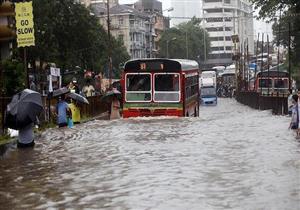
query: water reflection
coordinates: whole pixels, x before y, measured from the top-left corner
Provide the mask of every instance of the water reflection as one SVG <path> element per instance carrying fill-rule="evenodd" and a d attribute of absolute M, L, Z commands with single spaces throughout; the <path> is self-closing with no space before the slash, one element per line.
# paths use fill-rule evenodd
<path fill-rule="evenodd" d="M 201 118 L 146 118 L 111 121 L 96 121 L 76 126 L 74 129 L 51 129 L 44 133 L 33 150 L 13 150 L 0 161 L 0 206 L 6 209 L 43 209 L 48 208 L 65 209 L 69 208 L 82 209 L 241 209 L 299 209 L 300 195 L 300 179 L 299 144 L 286 128 L 289 122 L 289 118 L 272 116 L 267 112 L 259 112 L 237 104 L 232 100 L 220 100 L 218 107 L 201 107 Z"/>

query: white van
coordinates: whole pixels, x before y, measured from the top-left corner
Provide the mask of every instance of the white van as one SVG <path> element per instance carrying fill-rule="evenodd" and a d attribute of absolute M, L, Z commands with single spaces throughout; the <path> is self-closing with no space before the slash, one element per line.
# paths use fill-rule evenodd
<path fill-rule="evenodd" d="M 212 86 L 216 87 L 216 72 L 214 71 L 203 71 L 200 78 L 201 82 L 200 83 L 201 87 L 206 86 Z M 209 85 L 206 83 L 212 83 L 214 84 L 209 84 Z"/>

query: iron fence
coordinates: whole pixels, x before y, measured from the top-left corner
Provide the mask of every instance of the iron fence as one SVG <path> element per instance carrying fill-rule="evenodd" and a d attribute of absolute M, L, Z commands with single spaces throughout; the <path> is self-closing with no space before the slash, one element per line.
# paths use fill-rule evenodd
<path fill-rule="evenodd" d="M 110 107 L 109 105 L 104 103 L 100 100 L 101 96 L 94 96 L 86 98 L 89 102 L 89 104 L 84 104 L 80 105 L 81 115 L 83 117 L 89 118 L 97 116 L 107 111 L 109 111 Z M 56 103 L 57 105 L 58 99 L 53 97 L 50 101 L 47 97 L 42 97 L 42 98 L 44 109 L 39 118 L 41 122 L 46 122 L 53 121 L 54 117 L 52 111 L 55 111 Z M 10 97 L 0 97 L 0 114 L 1 112 L 0 119 L 0 124 L 1 128 L 0 135 L 3 134 L 4 130 L 4 123 L 3 121 L 7 104 L 9 104 L 12 98 Z"/>
<path fill-rule="evenodd" d="M 272 113 L 276 115 L 286 115 L 288 114 L 288 110 L 287 95 L 283 94 L 269 95 L 260 95 L 259 93 L 255 92 L 246 91 L 242 91 L 237 94 L 236 99 L 239 102 L 252 108 L 262 110 L 272 110 Z"/>

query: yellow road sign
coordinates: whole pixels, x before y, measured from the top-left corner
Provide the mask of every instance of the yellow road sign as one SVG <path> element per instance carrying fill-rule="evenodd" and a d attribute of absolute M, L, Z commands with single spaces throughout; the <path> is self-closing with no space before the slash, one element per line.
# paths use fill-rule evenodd
<path fill-rule="evenodd" d="M 17 37 L 17 41 L 18 47 L 34 46 L 35 44 L 34 28 L 33 15 L 33 11 L 32 2 L 22 2 L 20 3 L 16 3 L 15 6 L 16 29 Z"/>

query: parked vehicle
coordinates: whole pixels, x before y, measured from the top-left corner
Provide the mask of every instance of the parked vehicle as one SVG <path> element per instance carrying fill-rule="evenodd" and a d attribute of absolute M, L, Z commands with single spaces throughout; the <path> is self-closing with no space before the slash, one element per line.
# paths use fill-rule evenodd
<path fill-rule="evenodd" d="M 125 66 L 121 81 L 123 98 L 123 118 L 146 116 L 159 116 L 163 115 L 170 116 L 199 116 L 199 69 L 197 61 L 187 60 L 163 59 L 140 59 L 128 61 Z"/>

